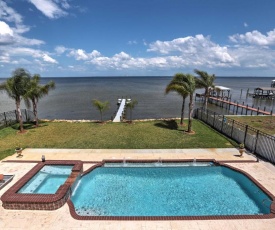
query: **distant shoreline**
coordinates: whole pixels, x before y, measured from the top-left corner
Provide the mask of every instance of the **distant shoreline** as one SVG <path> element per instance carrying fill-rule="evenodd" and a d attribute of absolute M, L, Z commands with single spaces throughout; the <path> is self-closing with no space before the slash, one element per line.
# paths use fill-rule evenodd
<path fill-rule="evenodd" d="M 42 76 L 40 77 L 43 79 L 50 79 L 54 78 L 58 79 L 71 78 L 102 78 L 100 79 L 109 78 L 171 78 L 174 76 L 159 76 L 155 75 L 157 76 L 61 76 L 57 77 L 51 76 L 53 77 L 46 76 L 48 77 Z M 275 75 L 273 76 L 216 76 L 216 78 L 274 78 L 275 80 Z M 10 77 L 0 77 L 0 80 L 5 80 Z"/>

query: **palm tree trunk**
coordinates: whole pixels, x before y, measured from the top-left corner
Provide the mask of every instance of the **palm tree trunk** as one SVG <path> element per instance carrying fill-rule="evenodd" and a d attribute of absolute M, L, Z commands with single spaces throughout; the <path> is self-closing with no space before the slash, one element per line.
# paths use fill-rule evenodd
<path fill-rule="evenodd" d="M 37 110 L 37 104 L 35 99 L 32 100 L 33 107 L 33 111 L 35 118 L 35 126 L 38 127 L 38 123 Z"/>
<path fill-rule="evenodd" d="M 101 121 L 102 124 L 103 122 L 103 120 L 102 111 L 100 111 Z"/>
<path fill-rule="evenodd" d="M 180 125 L 183 125 L 184 115 L 185 99 L 183 96 L 182 106 L 181 111 L 181 116 Z"/>
<path fill-rule="evenodd" d="M 209 94 L 209 89 L 206 89 L 205 91 L 205 95 L 204 108 L 207 109 L 208 102 Z"/>
<path fill-rule="evenodd" d="M 192 120 L 193 106 L 193 94 L 190 94 L 190 98 L 189 109 L 189 115 L 188 120 L 189 118 L 188 125 L 188 132 L 190 133 L 192 130 Z"/>
<path fill-rule="evenodd" d="M 132 122 L 132 109 L 130 109 L 130 122 Z"/>
<path fill-rule="evenodd" d="M 18 100 L 17 98 L 16 103 L 16 107 L 18 115 L 19 122 L 20 126 L 20 132 L 23 132 L 24 131 L 23 126 L 23 121 L 21 112 L 20 107 L 20 99 Z"/>

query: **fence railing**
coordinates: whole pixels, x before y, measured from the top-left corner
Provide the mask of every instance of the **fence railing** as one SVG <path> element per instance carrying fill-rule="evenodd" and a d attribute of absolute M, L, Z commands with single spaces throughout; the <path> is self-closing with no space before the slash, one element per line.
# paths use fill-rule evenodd
<path fill-rule="evenodd" d="M 12 110 L 14 111 L 3 112 L 5 113 L 0 113 L 0 129 L 14 124 L 19 122 L 18 119 L 18 115 L 16 110 Z M 34 120 L 35 116 L 34 116 L 33 112 L 26 109 L 22 109 L 21 112 L 24 123 L 25 122 Z"/>
<path fill-rule="evenodd" d="M 274 164 L 275 162 L 275 136 L 270 135 L 263 132 L 259 130 L 244 124 L 235 120 L 219 114 L 215 112 L 201 108 L 197 108 L 194 112 L 194 117 L 204 122 L 212 127 L 221 133 L 225 135 L 239 143 L 244 143 L 246 149 L 250 150 L 253 153 L 265 159 Z"/>

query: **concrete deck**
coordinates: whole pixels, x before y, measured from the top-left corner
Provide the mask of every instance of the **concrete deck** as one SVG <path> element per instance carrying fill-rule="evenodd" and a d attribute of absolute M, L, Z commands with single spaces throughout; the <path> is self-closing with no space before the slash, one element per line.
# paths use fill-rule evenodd
<path fill-rule="evenodd" d="M 29 160 L 33 160 L 40 161 L 43 154 L 47 160 L 59 160 L 63 159 L 70 160 L 95 161 L 100 161 L 103 159 L 146 159 L 159 159 L 160 156 L 163 159 L 206 159 L 227 160 L 257 160 L 251 155 L 246 154 L 240 159 L 238 150 L 231 148 L 217 149 L 219 148 L 199 149 L 34 149 L 28 148 L 23 150 L 22 157 L 17 157 L 16 154 L 6 158 L 3 160 L 22 160 L 24 161 Z"/>
<path fill-rule="evenodd" d="M 35 211 L 13 210 L 6 210 L 0 207 L 0 229 L 113 229 L 151 229 L 164 229 L 223 229 L 223 230 L 230 229 L 265 229 L 269 230 L 274 228 L 275 224 L 275 219 L 249 220 L 211 220 L 197 221 L 199 220 L 187 221 L 79 221 L 72 218 L 69 212 L 68 204 L 54 211 Z M 0 162 L 0 173 L 9 174 L 15 174 L 14 180 L 0 191 L 0 196 L 25 174 L 36 164 L 34 163 L 24 163 L 19 161 L 33 160 L 40 161 L 43 154 L 47 160 L 61 159 L 73 160 L 78 159 L 84 161 L 100 161 L 104 159 L 157 159 L 160 157 L 163 159 L 194 159 L 239 160 L 256 160 L 253 156 L 245 153 L 243 158 L 239 157 L 238 149 L 206 149 L 150 150 L 108 150 L 54 149 L 25 149 L 23 152 L 23 157 L 17 158 L 16 154 L 6 158 Z M 275 167 L 268 163 L 262 161 L 253 163 L 228 163 L 247 172 L 256 179 L 272 193 L 275 194 Z M 84 164 L 85 169 L 89 168 L 92 164 Z M 20 162 L 5 162 L 9 160 L 16 160 Z"/>

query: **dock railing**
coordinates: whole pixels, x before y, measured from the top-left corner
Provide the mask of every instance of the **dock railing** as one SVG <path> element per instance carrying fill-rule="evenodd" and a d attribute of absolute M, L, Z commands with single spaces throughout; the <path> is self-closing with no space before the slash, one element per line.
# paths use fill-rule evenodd
<path fill-rule="evenodd" d="M 4 128 L 19 122 L 18 119 L 18 115 L 16 110 L 12 110 L 14 111 L 3 112 L 5 113 L 0 113 L 0 129 Z M 25 109 L 21 109 L 21 112 L 24 123 L 25 122 L 34 120 L 34 115 L 32 111 Z"/>
<path fill-rule="evenodd" d="M 194 109 L 194 117 L 202 121 L 215 129 L 221 133 L 234 140 L 239 143 L 244 143 L 246 149 L 250 151 L 257 156 L 265 159 L 274 164 L 275 164 L 275 136 L 270 135 L 263 132 L 259 130 L 244 124 L 233 119 L 217 113 L 212 111 L 201 108 Z M 269 117 L 272 119 L 272 116 Z"/>

